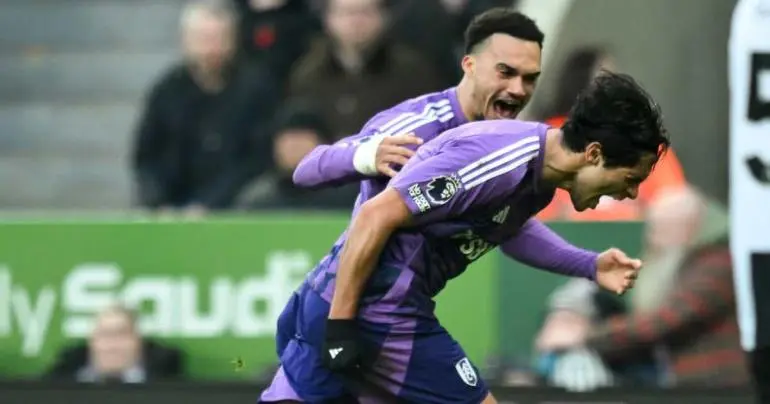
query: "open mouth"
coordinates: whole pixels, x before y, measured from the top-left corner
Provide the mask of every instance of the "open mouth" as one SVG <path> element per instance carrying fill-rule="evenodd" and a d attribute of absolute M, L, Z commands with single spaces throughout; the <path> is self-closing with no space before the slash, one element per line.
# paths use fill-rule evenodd
<path fill-rule="evenodd" d="M 500 118 L 508 119 L 512 119 L 516 117 L 520 109 L 521 104 L 518 101 L 505 99 L 498 99 L 493 102 L 493 108 L 496 115 Z"/>

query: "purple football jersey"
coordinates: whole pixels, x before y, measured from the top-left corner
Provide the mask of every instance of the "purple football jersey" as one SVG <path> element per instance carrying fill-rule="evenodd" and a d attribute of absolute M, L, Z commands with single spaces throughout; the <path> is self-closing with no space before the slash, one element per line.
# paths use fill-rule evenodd
<path fill-rule="evenodd" d="M 380 285 L 377 300 L 391 300 L 397 308 L 399 299 L 411 294 L 433 297 L 446 285 L 447 281 L 463 272 L 469 264 L 497 246 L 514 237 L 525 222 L 548 204 L 553 197 L 554 187 L 544 187 L 540 182 L 547 126 L 542 124 L 508 120 L 473 122 L 448 131 L 420 148 L 417 153 L 388 185 L 398 191 L 414 216 L 413 227 L 400 230 L 390 238 L 369 283 Z M 340 250 L 347 236 L 343 234 L 330 253 L 310 276 L 309 284 L 326 299 L 331 300 Z"/>
<path fill-rule="evenodd" d="M 443 91 L 428 94 L 405 101 L 376 115 L 366 123 L 358 134 L 342 139 L 334 144 L 318 146 L 305 157 L 295 171 L 293 177 L 296 184 L 303 187 L 333 186 L 354 181 L 362 181 L 360 200 L 366 201 L 383 190 L 390 179 L 386 177 L 374 178 L 366 177 L 356 171 L 353 165 L 353 157 L 358 146 L 368 141 L 374 136 L 391 136 L 412 133 L 426 142 L 436 137 L 444 131 L 454 128 L 467 122 L 457 98 L 456 88 L 451 88 Z M 418 146 L 411 146 L 413 150 Z"/>

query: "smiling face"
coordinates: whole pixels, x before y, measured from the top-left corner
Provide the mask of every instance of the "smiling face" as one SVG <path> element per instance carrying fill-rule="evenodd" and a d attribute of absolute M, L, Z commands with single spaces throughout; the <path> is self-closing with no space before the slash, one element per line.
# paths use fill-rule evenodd
<path fill-rule="evenodd" d="M 541 49 L 538 43 L 517 38 L 509 35 L 497 33 L 491 36 L 472 53 L 465 56 L 462 62 L 463 71 L 473 84 L 472 96 L 474 104 L 473 108 L 475 119 L 514 119 L 528 103 L 533 94 L 540 74 L 541 56 Z"/>
<path fill-rule="evenodd" d="M 586 164 L 576 172 L 572 186 L 569 190 L 572 203 L 576 211 L 580 212 L 589 209 L 595 209 L 601 197 L 606 196 L 619 200 L 623 200 L 627 198 L 634 199 L 638 196 L 639 186 L 649 175 L 657 159 L 657 155 L 651 153 L 642 155 L 637 164 L 630 167 L 606 167 L 604 158 L 601 153 L 601 146 L 597 143 L 592 143 L 585 149 L 584 156 Z"/>

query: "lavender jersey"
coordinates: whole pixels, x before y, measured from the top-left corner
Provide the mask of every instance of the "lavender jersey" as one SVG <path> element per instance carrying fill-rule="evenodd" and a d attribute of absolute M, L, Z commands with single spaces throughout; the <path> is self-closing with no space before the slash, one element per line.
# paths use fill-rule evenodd
<path fill-rule="evenodd" d="M 541 124 L 507 120 L 495 120 L 470 123 L 448 131 L 420 148 L 417 153 L 388 185 L 399 193 L 413 215 L 413 226 L 396 232 L 388 242 L 372 275 L 365 296 L 371 294 L 378 300 L 384 296 L 394 301 L 412 295 L 435 296 L 450 280 L 463 272 L 469 264 L 497 246 L 515 237 L 525 223 L 552 200 L 554 188 L 541 186 L 540 175 L 543 164 L 542 154 L 548 127 Z M 310 285 L 326 299 L 331 299 L 340 250 L 347 237 L 344 233 L 330 253 L 310 276 Z"/>
<path fill-rule="evenodd" d="M 411 133 L 421 138 L 426 142 L 436 137 L 443 132 L 461 125 L 467 122 L 458 100 L 455 87 L 443 91 L 428 94 L 405 101 L 389 109 L 379 113 L 369 120 L 358 134 L 343 139 L 334 144 L 318 146 L 306 156 L 295 170 L 293 178 L 296 185 L 311 188 L 337 185 L 354 181 L 361 181 L 361 191 L 356 206 L 384 190 L 389 178 L 385 177 L 373 178 L 365 176 L 355 170 L 353 163 L 354 155 L 357 147 L 368 141 L 374 136 L 392 136 Z"/>

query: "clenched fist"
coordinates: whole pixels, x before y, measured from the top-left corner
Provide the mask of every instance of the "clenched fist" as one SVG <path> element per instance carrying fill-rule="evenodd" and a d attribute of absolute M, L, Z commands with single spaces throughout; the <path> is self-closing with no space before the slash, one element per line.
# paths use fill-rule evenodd
<path fill-rule="evenodd" d="M 625 253 L 615 247 L 602 252 L 597 259 L 596 283 L 605 289 L 620 295 L 624 294 L 628 290 L 634 287 L 634 283 L 642 266 L 641 260 L 629 258 Z"/>

